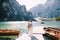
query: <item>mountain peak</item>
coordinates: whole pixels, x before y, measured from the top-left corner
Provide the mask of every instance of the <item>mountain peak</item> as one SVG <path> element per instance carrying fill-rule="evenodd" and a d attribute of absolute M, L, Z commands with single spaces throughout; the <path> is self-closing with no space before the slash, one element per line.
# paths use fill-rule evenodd
<path fill-rule="evenodd" d="M 42 17 L 45 18 L 49 17 L 47 18 L 51 18 L 55 17 L 60 16 L 60 9 L 59 11 L 60 5 L 60 1 L 58 0 L 47 0 L 45 4 L 43 5 L 40 4 L 36 6 L 31 9 L 30 10 L 36 18 L 36 16 Z M 57 9 L 58 9 L 58 10 L 57 11 Z"/>

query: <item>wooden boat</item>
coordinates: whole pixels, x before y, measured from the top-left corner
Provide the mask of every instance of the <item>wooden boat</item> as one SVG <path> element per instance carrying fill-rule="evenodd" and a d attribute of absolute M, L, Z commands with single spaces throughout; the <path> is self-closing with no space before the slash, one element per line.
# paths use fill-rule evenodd
<path fill-rule="evenodd" d="M 20 32 L 19 30 L 15 30 L 9 29 L 0 29 L 0 37 L 12 37 L 10 38 L 14 37 L 14 38 L 18 36 Z"/>
<path fill-rule="evenodd" d="M 55 28 L 47 27 L 49 28 L 44 28 L 45 32 L 46 30 L 45 35 L 46 35 L 54 39 L 55 40 L 60 40 L 60 31 L 58 30 L 53 29 Z"/>

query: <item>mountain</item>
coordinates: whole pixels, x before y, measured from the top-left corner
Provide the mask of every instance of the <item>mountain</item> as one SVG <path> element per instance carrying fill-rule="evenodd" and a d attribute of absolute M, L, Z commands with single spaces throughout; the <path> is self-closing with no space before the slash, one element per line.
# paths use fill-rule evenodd
<path fill-rule="evenodd" d="M 26 22 L 25 17 L 27 18 L 29 17 L 26 17 L 28 12 L 27 10 L 26 12 L 26 6 L 25 5 L 21 5 L 15 0 L 0 0 L 0 21 L 24 21 L 25 20 Z M 31 15 L 30 18 L 34 16 L 32 15 Z M 26 19 L 28 20 L 30 19 Z"/>
<path fill-rule="evenodd" d="M 40 4 L 35 7 L 34 7 L 32 9 L 28 10 L 34 14 L 35 17 L 36 15 L 40 17 L 47 18 L 48 17 L 48 18 L 53 18 L 53 17 L 56 18 L 57 16 L 60 16 L 60 0 L 48 0 L 46 2 L 44 5 L 43 4 Z M 43 5 L 42 7 L 41 5 Z M 36 13 L 34 14 L 34 13 Z M 35 15 L 35 14 L 37 14 Z M 36 9 L 37 8 L 37 9 Z M 33 11 L 32 10 L 33 10 Z"/>
<path fill-rule="evenodd" d="M 42 13 L 43 8 L 44 8 L 42 4 L 38 4 L 38 5 L 30 9 L 29 11 L 32 12 L 33 15 L 36 16 L 37 16 L 37 14 L 40 10 Z"/>
<path fill-rule="evenodd" d="M 55 18 L 58 16 L 60 16 L 60 0 L 47 0 L 47 1 L 44 6 L 45 6 L 46 10 L 45 8 L 47 15 L 45 16 L 48 16 L 50 18 L 56 17 Z"/>

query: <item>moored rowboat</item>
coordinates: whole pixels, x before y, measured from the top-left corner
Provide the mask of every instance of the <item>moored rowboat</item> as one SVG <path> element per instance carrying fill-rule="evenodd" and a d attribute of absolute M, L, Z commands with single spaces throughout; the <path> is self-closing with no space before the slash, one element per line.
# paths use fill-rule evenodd
<path fill-rule="evenodd" d="M 14 37 L 14 38 L 18 36 L 20 32 L 19 30 L 15 30 L 9 29 L 0 29 L 0 37 L 12 37 L 10 38 Z"/>
<path fill-rule="evenodd" d="M 46 35 L 54 39 L 55 40 L 60 40 L 60 31 L 50 27 L 46 28 L 43 29 L 46 31 L 45 34 Z"/>

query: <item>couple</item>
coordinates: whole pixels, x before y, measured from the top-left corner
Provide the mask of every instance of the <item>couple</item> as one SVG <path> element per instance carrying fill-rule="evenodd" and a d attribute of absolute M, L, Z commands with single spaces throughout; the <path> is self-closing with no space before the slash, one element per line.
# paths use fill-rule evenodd
<path fill-rule="evenodd" d="M 30 37 L 33 37 L 33 31 L 32 20 L 29 20 L 28 23 L 28 27 L 27 25 L 28 31 L 28 33 Z"/>
<path fill-rule="evenodd" d="M 32 22 L 30 19 L 28 22 L 28 27 L 27 25 L 28 30 L 28 34 L 25 34 L 27 33 L 21 34 L 23 35 L 16 39 L 19 40 L 44 40 L 43 36 L 42 35 L 42 34 L 38 34 L 40 32 L 41 33 L 41 31 L 42 31 L 40 27 L 34 27 L 33 29 Z M 33 34 L 33 33 L 37 33 L 37 34 Z"/>
<path fill-rule="evenodd" d="M 37 24 L 37 28 L 36 25 L 33 29 L 32 22 L 30 19 L 28 22 L 28 32 L 29 36 L 33 39 L 31 40 L 44 40 L 42 33 L 43 34 L 46 32 L 42 29 L 44 28 L 40 26 L 39 28 Z"/>

